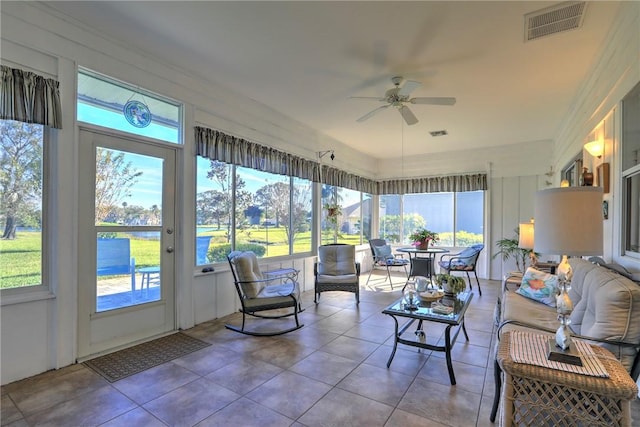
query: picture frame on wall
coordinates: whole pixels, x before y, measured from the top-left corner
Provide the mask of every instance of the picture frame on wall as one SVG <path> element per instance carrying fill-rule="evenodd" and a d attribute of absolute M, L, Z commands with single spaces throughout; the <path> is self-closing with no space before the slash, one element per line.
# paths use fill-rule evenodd
<path fill-rule="evenodd" d="M 608 194 L 610 190 L 609 183 L 610 168 L 609 163 L 605 163 L 600 164 L 597 168 L 596 179 L 596 185 L 603 188 L 603 193 Z"/>

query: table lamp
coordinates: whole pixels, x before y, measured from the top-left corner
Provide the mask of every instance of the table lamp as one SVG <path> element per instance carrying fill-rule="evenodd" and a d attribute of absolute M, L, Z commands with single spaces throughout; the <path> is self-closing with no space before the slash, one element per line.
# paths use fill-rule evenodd
<path fill-rule="evenodd" d="M 518 247 L 524 249 L 529 249 L 530 251 L 529 256 L 531 265 L 534 266 L 537 262 L 537 257 L 534 251 L 534 221 L 532 218 L 531 221 L 526 223 L 519 223 L 519 236 Z"/>
<path fill-rule="evenodd" d="M 549 359 L 576 364 L 582 364 L 578 356 L 572 351 L 569 325 L 573 305 L 568 293 L 573 273 L 566 256 L 597 256 L 603 254 L 603 224 L 601 208 L 602 200 L 602 187 L 566 187 L 541 190 L 536 193 L 534 212 L 535 212 L 535 252 L 562 255 L 562 260 L 557 269 L 560 293 L 557 297 L 556 306 L 561 325 L 556 332 L 555 344 L 549 348 Z"/>

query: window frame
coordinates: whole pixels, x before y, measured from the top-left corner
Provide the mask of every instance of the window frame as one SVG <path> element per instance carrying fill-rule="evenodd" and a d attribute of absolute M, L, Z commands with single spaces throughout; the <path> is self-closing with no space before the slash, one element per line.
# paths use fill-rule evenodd
<path fill-rule="evenodd" d="M 408 237 L 414 230 L 405 230 L 405 196 L 424 194 L 439 194 L 437 193 L 413 193 L 409 194 L 400 194 L 402 195 L 389 194 L 383 196 L 390 196 L 399 197 L 399 213 L 400 217 L 399 224 L 399 232 L 400 234 L 398 242 L 387 239 L 390 243 L 397 245 L 406 245 L 412 243 L 407 241 Z M 446 194 L 451 194 L 452 200 L 452 208 L 451 212 L 452 218 L 452 246 L 445 245 L 451 247 L 458 247 L 458 238 L 457 236 L 459 231 L 458 222 L 458 199 L 457 195 L 465 192 L 443 192 Z M 482 202 L 483 224 L 486 213 L 486 190 L 475 190 L 472 192 L 482 192 Z M 378 203 L 378 222 L 377 226 L 378 230 L 378 236 L 381 236 L 381 232 L 380 227 L 382 223 L 382 216 L 380 212 L 380 197 Z M 481 233 L 482 238 L 482 242 L 484 245 L 485 239 L 484 229 Z M 427 224 L 427 229 L 429 229 L 429 225 Z"/>
<path fill-rule="evenodd" d="M 57 178 L 56 169 L 52 167 L 57 152 L 55 146 L 57 131 L 48 126 L 29 123 L 23 123 L 27 125 L 36 125 L 42 127 L 42 144 L 41 173 L 42 186 L 41 207 L 41 251 L 40 270 L 41 280 L 39 285 L 27 285 L 4 289 L 0 289 L 0 306 L 9 305 L 14 303 L 40 299 L 44 297 L 53 297 L 53 288 L 51 284 L 51 269 L 50 255 L 52 251 L 50 245 L 54 241 L 53 232 L 50 226 L 55 208 L 56 200 L 50 195 L 55 193 Z"/>
<path fill-rule="evenodd" d="M 632 216 L 630 212 L 632 199 L 630 184 L 630 179 L 640 177 L 640 163 L 636 154 L 635 160 L 636 164 L 625 164 L 625 160 L 629 160 L 628 151 L 633 148 L 640 148 L 640 136 L 637 131 L 638 124 L 632 120 L 627 120 L 627 117 L 636 117 L 640 109 L 640 104 L 636 98 L 640 98 L 640 83 L 638 83 L 625 95 L 621 101 L 621 141 L 620 160 L 621 176 L 620 180 L 621 186 L 621 205 L 620 244 L 619 244 L 621 255 L 626 256 L 635 260 L 640 260 L 640 250 L 634 251 L 630 249 L 631 245 L 630 226 Z M 635 130 L 638 139 L 631 140 Z M 637 195 L 635 201 L 637 204 L 639 195 Z M 639 150 L 632 150 L 637 153 Z"/>
<path fill-rule="evenodd" d="M 224 164 L 229 168 L 231 199 L 229 226 L 231 232 L 230 241 L 231 250 L 237 250 L 237 246 L 238 242 L 236 232 L 237 219 L 235 213 L 237 209 L 236 196 L 238 167 L 247 170 L 252 170 L 260 174 L 267 174 L 285 178 L 289 186 L 289 228 L 293 226 L 293 217 L 292 213 L 294 192 L 297 184 L 295 180 L 303 180 L 305 179 L 287 175 L 280 175 L 272 173 L 224 162 L 217 161 Z M 288 253 L 285 255 L 261 256 L 258 259 L 265 259 L 274 260 L 286 258 L 293 258 L 301 256 L 307 256 L 313 253 L 313 222 L 310 226 L 311 238 L 311 246 L 308 251 L 302 252 L 295 252 L 293 239 L 288 239 L 287 246 Z M 198 193 L 198 162 L 196 157 L 195 170 L 196 182 L 194 196 L 194 202 L 196 206 L 194 210 L 194 238 L 198 235 L 197 207 Z M 215 261 L 205 264 L 198 264 L 196 256 L 194 268 L 201 271 L 209 266 L 224 264 L 225 260 Z M 306 180 L 310 182 L 311 190 L 311 200 L 310 207 L 313 212 L 315 194 L 312 181 Z M 211 159 L 205 159 L 208 166 Z M 194 240 L 194 249 L 196 244 Z M 280 180 L 285 182 L 285 179 Z"/>
<path fill-rule="evenodd" d="M 179 101 L 112 77 L 84 67 L 78 67 L 76 74 L 75 118 L 76 122 L 101 128 L 108 129 L 141 138 L 146 138 L 163 143 L 181 146 L 184 146 L 185 125 L 184 118 L 184 103 Z M 177 125 L 175 141 L 155 136 L 150 135 L 145 132 L 135 132 L 130 129 L 124 129 L 93 122 L 89 121 L 81 120 L 79 116 L 79 108 L 78 104 L 82 103 L 99 109 L 106 112 L 113 113 L 119 110 L 112 108 L 107 108 L 99 105 L 101 102 L 107 104 L 109 103 L 103 100 L 97 100 L 98 102 L 93 103 L 81 98 L 79 91 L 80 74 L 88 77 L 119 88 L 123 90 L 132 92 L 131 97 L 127 100 L 136 101 L 135 96 L 138 96 L 142 98 L 143 103 L 147 104 L 148 102 L 145 96 L 151 99 L 156 103 L 166 104 L 177 108 L 178 112 L 176 121 Z M 155 122 L 162 122 L 162 118 L 154 119 L 152 110 L 152 117 L 151 124 Z M 137 129 L 145 129 L 145 127 Z"/>

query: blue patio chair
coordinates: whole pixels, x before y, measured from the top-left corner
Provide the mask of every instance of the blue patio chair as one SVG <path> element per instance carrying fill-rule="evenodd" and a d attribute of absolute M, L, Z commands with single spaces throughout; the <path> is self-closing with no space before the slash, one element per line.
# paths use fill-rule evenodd
<path fill-rule="evenodd" d="M 210 264 L 207 254 L 208 254 L 209 247 L 212 236 L 198 236 L 196 243 L 196 265 Z"/>
<path fill-rule="evenodd" d="M 97 276 L 120 275 L 131 274 L 131 291 L 134 292 L 136 280 L 135 275 L 135 258 L 130 256 L 130 239 L 126 238 L 97 238 Z"/>
<path fill-rule="evenodd" d="M 438 264 L 446 273 L 450 274 L 453 272 L 462 272 L 466 273 L 468 279 L 470 290 L 472 287 L 469 272 L 473 272 L 475 276 L 478 288 L 479 294 L 482 295 L 481 288 L 476 271 L 477 261 L 480 254 L 485 245 L 481 244 L 477 244 L 463 250 L 462 252 L 455 254 L 443 254 Z"/>
<path fill-rule="evenodd" d="M 390 272 L 392 268 L 403 268 L 408 279 L 409 275 L 407 271 L 407 266 L 410 262 L 409 260 L 403 257 L 403 254 L 392 254 L 392 249 L 387 243 L 385 239 L 370 239 L 369 242 L 373 259 L 373 264 L 366 283 L 368 285 L 373 269 L 380 268 L 386 269 L 387 273 L 387 277 L 393 291 L 393 284 Z M 386 283 L 386 277 L 383 283 Z"/>

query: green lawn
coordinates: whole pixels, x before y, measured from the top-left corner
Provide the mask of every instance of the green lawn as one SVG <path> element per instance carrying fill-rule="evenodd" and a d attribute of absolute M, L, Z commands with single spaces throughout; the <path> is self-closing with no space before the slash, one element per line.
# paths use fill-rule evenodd
<path fill-rule="evenodd" d="M 37 285 L 41 284 L 41 232 L 17 232 L 15 240 L 8 240 L 0 239 L 0 289 L 32 285 Z"/>
<path fill-rule="evenodd" d="M 10 288 L 33 285 L 39 285 L 41 281 L 41 232 L 18 232 L 15 240 L 0 240 L 0 288 Z M 287 256 L 289 252 L 285 229 L 281 227 L 271 227 L 267 228 L 252 228 L 238 232 L 238 242 L 247 242 L 251 241 L 266 248 L 265 257 Z M 159 241 L 131 238 L 131 254 L 136 260 L 136 268 L 142 268 L 159 264 L 160 245 Z M 311 252 L 311 232 L 296 233 L 294 244 L 294 253 L 300 253 Z M 225 237 L 225 230 L 216 230 L 200 234 L 213 236 L 210 246 L 219 246 L 228 244 Z M 342 235 L 337 241 L 341 243 L 359 244 L 359 235 Z M 334 239 L 332 235 L 323 235 L 323 242 Z M 131 237 L 123 233 L 118 233 L 118 237 Z"/>

